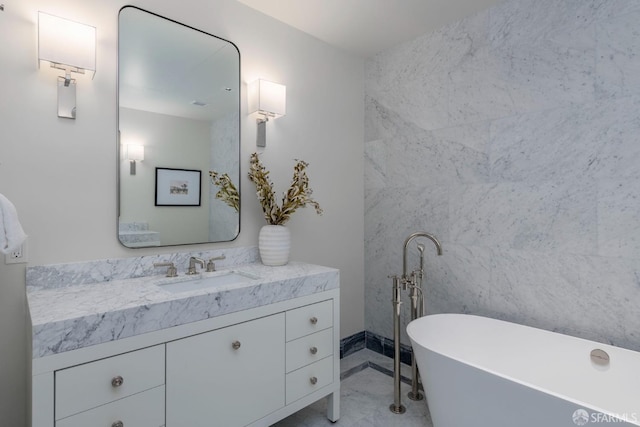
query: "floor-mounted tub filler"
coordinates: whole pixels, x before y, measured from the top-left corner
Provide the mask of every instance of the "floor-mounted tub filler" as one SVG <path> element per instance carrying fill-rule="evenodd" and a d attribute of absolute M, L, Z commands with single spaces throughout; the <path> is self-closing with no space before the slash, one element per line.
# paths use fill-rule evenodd
<path fill-rule="evenodd" d="M 435 427 L 457 427 L 480 426 L 503 427 L 567 427 L 599 425 L 640 426 L 640 353 L 587 340 L 494 319 L 464 314 L 436 314 L 414 320 L 407 327 L 426 393 L 427 400 Z"/>
<path fill-rule="evenodd" d="M 438 257 L 443 254 L 442 247 L 438 239 L 433 235 L 422 230 L 411 234 L 405 240 L 403 247 L 403 272 L 401 276 L 389 276 L 392 280 L 393 285 L 392 290 L 394 350 L 394 402 L 388 407 L 394 414 L 403 414 L 406 409 L 401 400 L 401 369 L 400 362 L 401 352 L 400 341 L 402 306 L 402 290 L 408 290 L 411 303 L 410 312 L 410 319 L 414 320 L 424 315 L 424 294 L 422 288 L 422 283 L 425 276 L 424 265 L 424 254 L 425 246 L 421 244 L 416 245 L 419 252 L 419 268 L 410 272 L 408 266 L 408 249 L 411 242 L 419 238 L 425 238 L 429 240 L 435 245 Z M 412 354 L 412 372 L 411 385 L 412 389 L 407 396 L 412 400 L 421 400 L 425 397 L 419 390 L 419 373 L 415 358 Z"/>

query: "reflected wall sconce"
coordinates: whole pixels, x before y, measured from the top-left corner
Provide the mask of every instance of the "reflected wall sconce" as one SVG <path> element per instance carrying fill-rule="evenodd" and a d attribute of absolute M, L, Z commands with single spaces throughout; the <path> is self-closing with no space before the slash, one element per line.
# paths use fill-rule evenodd
<path fill-rule="evenodd" d="M 128 144 L 127 147 L 127 158 L 130 162 L 130 175 L 136 175 L 136 161 L 144 161 L 144 145 L 136 145 Z"/>
<path fill-rule="evenodd" d="M 257 139 L 256 143 L 258 147 L 266 147 L 266 124 L 270 118 L 276 119 L 286 114 L 286 86 L 281 84 L 260 79 L 248 85 L 248 107 L 249 114 L 258 113 L 259 117 L 257 120 Z"/>
<path fill-rule="evenodd" d="M 71 78 L 71 73 L 85 74 L 87 71 L 92 73 L 92 79 L 95 74 L 96 68 L 96 28 L 91 26 L 79 23 L 41 12 L 38 12 L 38 53 L 39 65 L 44 61 L 49 62 L 51 67 L 65 71 L 65 77 L 58 76 L 58 117 L 76 119 L 76 80 Z"/>

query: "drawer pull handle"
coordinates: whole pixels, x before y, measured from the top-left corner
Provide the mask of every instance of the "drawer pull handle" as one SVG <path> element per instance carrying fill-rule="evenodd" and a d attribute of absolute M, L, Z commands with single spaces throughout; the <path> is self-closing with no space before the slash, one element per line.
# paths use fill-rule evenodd
<path fill-rule="evenodd" d="M 313 355 L 317 354 L 318 349 L 316 349 L 318 348 L 314 346 L 310 348 L 310 353 Z"/>
<path fill-rule="evenodd" d="M 113 378 L 112 377 L 111 383 L 112 387 L 119 387 L 123 384 L 124 380 L 122 376 L 117 376 Z"/>
<path fill-rule="evenodd" d="M 122 421 L 117 421 L 111 424 L 113 425 L 110 427 L 124 427 L 124 425 Z"/>
<path fill-rule="evenodd" d="M 316 385 L 318 380 L 317 377 L 314 376 L 310 378 L 310 382 L 312 385 Z"/>
<path fill-rule="evenodd" d="M 237 340 L 232 343 L 232 347 L 234 350 L 238 350 L 241 346 L 241 343 Z"/>
<path fill-rule="evenodd" d="M 316 318 L 315 316 L 310 318 L 310 322 L 312 325 L 316 325 L 318 321 L 317 316 Z"/>

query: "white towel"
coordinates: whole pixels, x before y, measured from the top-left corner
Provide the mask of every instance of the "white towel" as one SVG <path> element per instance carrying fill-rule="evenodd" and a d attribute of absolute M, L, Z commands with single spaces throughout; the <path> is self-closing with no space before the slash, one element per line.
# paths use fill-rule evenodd
<path fill-rule="evenodd" d="M 18 248 L 23 244 L 27 237 L 19 221 L 15 206 L 4 196 L 0 193 L 0 252 L 7 254 Z"/>

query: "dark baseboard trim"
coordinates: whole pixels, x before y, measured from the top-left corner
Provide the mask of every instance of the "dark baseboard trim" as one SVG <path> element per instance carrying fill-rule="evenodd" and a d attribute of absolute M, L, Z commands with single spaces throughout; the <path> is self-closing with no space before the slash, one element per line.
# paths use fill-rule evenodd
<path fill-rule="evenodd" d="M 351 376 L 368 368 L 371 368 L 381 373 L 390 377 L 394 377 L 393 371 L 390 370 L 375 363 L 370 361 L 366 361 L 350 369 L 340 373 L 340 379 L 343 380 Z M 411 386 L 411 379 L 401 374 L 400 380 L 404 383 Z M 420 383 L 420 389 L 422 389 L 422 385 Z"/>
<path fill-rule="evenodd" d="M 394 341 L 371 332 L 367 331 L 363 331 L 340 340 L 340 357 L 341 359 L 365 348 L 393 359 L 394 355 Z M 351 376 L 368 368 L 371 368 L 390 377 L 394 377 L 394 372 L 391 370 L 371 361 L 366 361 L 345 371 L 341 372 L 340 379 L 343 380 Z M 400 345 L 400 356 L 401 362 L 407 365 L 411 365 L 412 347 L 402 344 Z M 400 381 L 410 386 L 412 382 L 411 378 L 401 375 Z M 418 388 L 423 391 L 422 383 L 419 383 Z"/>
<path fill-rule="evenodd" d="M 342 339 L 340 343 L 340 357 L 341 359 L 360 350 L 367 349 L 391 358 L 394 358 L 394 340 L 381 336 L 369 331 L 362 331 Z M 411 364 L 412 350 L 410 346 L 401 343 L 400 350 L 400 358 L 401 362 L 409 365 Z"/>

